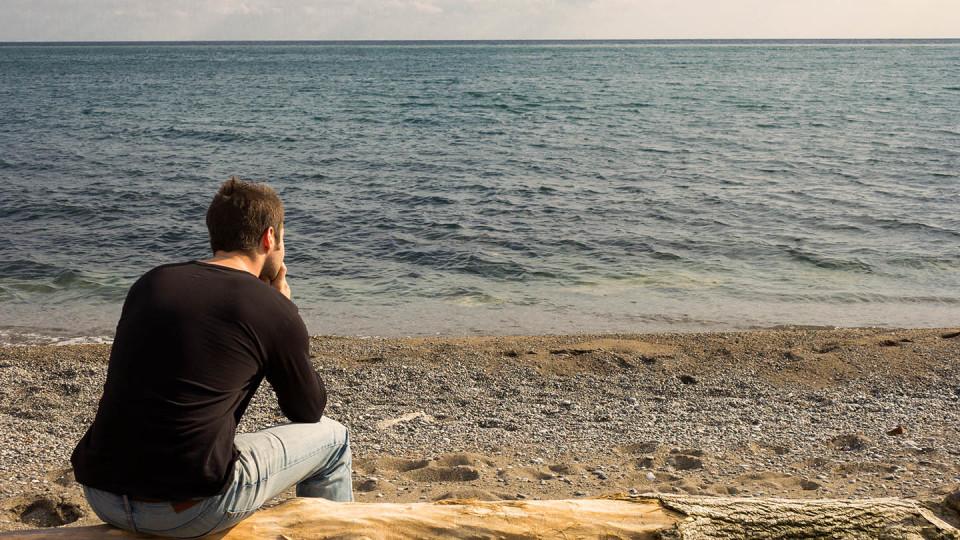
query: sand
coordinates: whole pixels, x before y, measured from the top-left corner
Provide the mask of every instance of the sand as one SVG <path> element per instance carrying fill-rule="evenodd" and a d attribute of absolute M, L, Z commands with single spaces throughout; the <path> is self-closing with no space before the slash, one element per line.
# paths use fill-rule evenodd
<path fill-rule="evenodd" d="M 956 525 L 958 515 L 943 500 L 960 489 L 960 333 L 955 329 L 914 330 L 786 328 L 732 333 L 387 339 L 314 337 L 311 351 L 331 394 L 327 414 L 350 427 L 355 461 L 354 484 L 358 501 L 403 502 L 451 498 L 504 499 L 582 498 L 614 493 L 659 492 L 758 497 L 847 498 L 895 496 L 926 500 Z M 97 523 L 69 470 L 69 453 L 93 417 L 106 372 L 109 345 L 0 347 L 0 530 Z M 240 430 L 249 431 L 283 422 L 272 391 L 265 385 L 251 404 Z M 290 490 L 271 504 L 293 496 Z"/>

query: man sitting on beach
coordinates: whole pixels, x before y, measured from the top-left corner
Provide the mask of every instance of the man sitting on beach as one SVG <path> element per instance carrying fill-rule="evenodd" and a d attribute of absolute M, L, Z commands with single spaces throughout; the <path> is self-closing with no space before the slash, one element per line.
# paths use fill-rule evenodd
<path fill-rule="evenodd" d="M 327 401 L 323 382 L 310 363 L 308 332 L 291 297 L 285 274 L 283 234 L 284 210 L 277 193 L 267 185 L 245 182 L 234 177 L 223 184 L 206 212 L 213 259 L 166 264 L 150 270 L 134 283 L 127 295 L 112 346 L 106 383 L 94 422 L 75 449 L 71 461 L 89 503 L 101 520 L 127 530 L 173 537 L 196 537 L 228 528 L 256 511 L 261 505 L 296 483 L 296 495 L 351 502 L 351 455 L 346 427 L 322 415 Z M 282 412 L 292 422 L 253 433 L 236 435 L 237 425 L 263 378 L 273 386 Z"/>

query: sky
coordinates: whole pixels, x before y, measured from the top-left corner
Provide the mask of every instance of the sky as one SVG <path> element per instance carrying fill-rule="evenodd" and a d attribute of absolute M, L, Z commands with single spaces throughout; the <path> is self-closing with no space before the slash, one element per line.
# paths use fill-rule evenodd
<path fill-rule="evenodd" d="M 582 39 L 910 38 L 960 38 L 960 0 L 0 0 L 0 41 L 279 40 Z"/>

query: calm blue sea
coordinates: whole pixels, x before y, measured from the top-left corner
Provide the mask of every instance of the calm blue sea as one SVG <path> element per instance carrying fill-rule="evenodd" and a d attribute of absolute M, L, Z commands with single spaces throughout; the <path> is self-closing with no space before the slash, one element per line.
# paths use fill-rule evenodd
<path fill-rule="evenodd" d="M 158 264 L 208 257 L 204 212 L 220 182 L 233 174 L 273 183 L 287 204 L 287 259 L 294 297 L 312 333 L 356 335 L 490 334 L 721 329 L 790 324 L 819 325 L 957 326 L 960 308 L 960 42 L 617 42 L 110 44 L 106 45 L 0 45 L 0 343 L 110 338 L 127 289 L 139 275 Z"/>

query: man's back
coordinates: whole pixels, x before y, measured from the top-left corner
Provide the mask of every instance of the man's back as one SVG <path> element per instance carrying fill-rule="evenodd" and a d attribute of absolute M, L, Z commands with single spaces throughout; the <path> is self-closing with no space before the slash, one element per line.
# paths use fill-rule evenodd
<path fill-rule="evenodd" d="M 233 443 L 236 426 L 264 376 L 273 385 L 284 414 L 294 422 L 319 422 L 327 399 L 322 382 L 309 363 L 309 338 L 294 303 L 248 272 L 196 261 L 156 267 L 137 281 L 128 293 L 113 345 L 106 384 L 95 421 L 74 452 L 72 459 L 77 480 L 85 485 L 117 493 L 172 500 L 217 494 L 226 484 L 238 453 Z"/>

